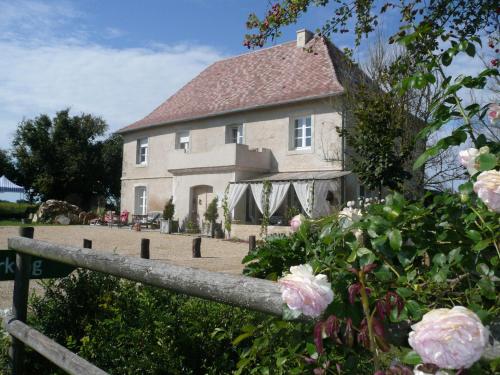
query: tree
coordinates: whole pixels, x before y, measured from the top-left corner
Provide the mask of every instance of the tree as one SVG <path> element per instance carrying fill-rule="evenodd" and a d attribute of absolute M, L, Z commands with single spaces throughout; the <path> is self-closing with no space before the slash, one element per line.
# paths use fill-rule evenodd
<path fill-rule="evenodd" d="M 353 103 L 353 115 L 357 124 L 352 130 L 344 130 L 342 135 L 346 137 L 347 143 L 354 151 L 352 158 L 353 170 L 363 184 L 371 190 L 377 190 L 382 196 L 382 187 L 388 187 L 394 190 L 400 190 L 404 181 L 410 178 L 411 174 L 405 170 L 405 161 L 412 149 L 408 146 L 402 145 L 403 128 L 400 114 L 397 105 L 390 94 L 382 92 L 375 94 L 370 89 L 360 89 L 353 98 L 357 99 Z"/>
<path fill-rule="evenodd" d="M 89 208 L 91 204 L 91 199 L 101 195 L 115 200 L 119 195 L 119 181 L 121 173 L 121 139 L 117 136 L 112 136 L 106 140 L 101 140 L 107 129 L 105 121 L 89 114 L 82 114 L 78 116 L 70 116 L 68 108 L 57 113 L 53 119 L 46 115 L 41 115 L 33 119 L 25 120 L 20 123 L 13 141 L 13 153 L 19 180 L 28 190 L 30 200 L 37 198 L 42 200 L 51 199 L 60 199 L 67 200 L 84 208 Z"/>
<path fill-rule="evenodd" d="M 4 175 L 8 178 L 13 180 L 15 176 L 15 172 L 13 164 L 11 157 L 7 151 L 0 149 L 0 176 Z"/>
<path fill-rule="evenodd" d="M 123 138 L 117 134 L 113 134 L 101 143 L 101 151 L 103 174 L 103 187 L 105 191 L 105 196 L 112 199 L 118 206 L 120 199 L 121 186 L 122 166 L 123 142 Z"/>
<path fill-rule="evenodd" d="M 428 160 L 451 147 L 470 142 L 477 148 L 487 146 L 494 149 L 497 143 L 486 138 L 483 133 L 477 137 L 474 124 L 476 118 L 484 119 L 489 107 L 478 103 L 465 104 L 461 95 L 465 89 L 483 89 L 491 79 L 499 76 L 498 68 L 499 60 L 495 57 L 486 69 L 475 75 L 450 75 L 450 67 L 457 57 L 474 58 L 483 45 L 481 36 L 489 39 L 489 48 L 498 52 L 498 29 L 499 23 L 497 2 L 492 0 L 437 0 L 430 3 L 417 0 L 405 0 L 380 4 L 373 0 L 281 0 L 271 4 L 264 18 L 260 20 L 254 13 L 249 16 L 246 26 L 255 33 L 246 35 L 244 44 L 250 48 L 261 47 L 267 40 L 275 38 L 280 35 L 282 27 L 295 23 L 311 6 L 324 7 L 332 15 L 318 31 L 325 36 L 335 33 L 346 33 L 354 30 L 356 46 L 360 44 L 363 38 L 375 30 L 384 13 L 391 9 L 391 24 L 396 26 L 398 30 L 389 38 L 388 43 L 397 43 L 405 48 L 406 53 L 398 57 L 390 66 L 390 73 L 394 78 L 391 83 L 390 90 L 406 93 L 410 90 L 426 90 L 435 84 L 436 89 L 429 103 L 430 122 L 419 132 L 419 139 L 424 142 L 433 134 L 454 121 L 459 123 L 449 135 L 442 137 L 418 157 L 414 164 L 414 169 L 422 168 Z M 394 22 L 394 15 L 399 11 L 399 22 Z"/>

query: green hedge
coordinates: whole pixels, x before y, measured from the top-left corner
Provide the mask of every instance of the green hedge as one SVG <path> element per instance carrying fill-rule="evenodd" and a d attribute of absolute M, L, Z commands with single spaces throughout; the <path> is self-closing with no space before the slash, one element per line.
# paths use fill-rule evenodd
<path fill-rule="evenodd" d="M 26 203 L 2 202 L 0 202 L 0 220 L 6 220 L 13 219 L 20 220 L 28 217 L 30 213 L 36 212 L 37 206 L 32 204 Z"/>
<path fill-rule="evenodd" d="M 31 297 L 30 304 L 29 324 L 111 374 L 225 374 L 233 372 L 239 359 L 238 347 L 232 345 L 232 339 L 240 334 L 242 326 L 259 323 L 264 319 L 263 315 L 245 310 L 178 294 L 105 275 L 99 273 L 79 270 L 65 279 L 44 281 L 44 297 Z M 28 351 L 26 362 L 27 374 L 39 375 L 64 373 L 32 351 Z M 0 351 L 0 374 L 7 373 L 7 344 L 5 340 Z"/>

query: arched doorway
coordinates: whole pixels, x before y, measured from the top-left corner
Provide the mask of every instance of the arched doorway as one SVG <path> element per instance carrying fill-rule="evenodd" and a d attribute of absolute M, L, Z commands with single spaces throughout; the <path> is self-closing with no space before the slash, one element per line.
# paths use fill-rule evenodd
<path fill-rule="evenodd" d="M 217 195 L 213 191 L 213 187 L 208 185 L 199 185 L 191 187 L 190 192 L 190 198 L 191 196 L 190 205 L 190 219 L 200 225 L 204 219 L 204 215 L 206 211 L 208 206 L 213 199 Z"/>

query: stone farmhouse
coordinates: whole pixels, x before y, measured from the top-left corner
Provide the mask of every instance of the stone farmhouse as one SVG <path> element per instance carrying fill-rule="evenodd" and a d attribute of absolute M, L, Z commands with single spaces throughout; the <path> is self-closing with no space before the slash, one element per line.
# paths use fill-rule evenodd
<path fill-rule="evenodd" d="M 201 225 L 208 205 L 214 197 L 219 197 L 219 205 L 226 194 L 235 225 L 255 225 L 261 222 L 267 179 L 271 184 L 271 191 L 268 197 L 270 224 L 286 224 L 292 206 L 311 217 L 326 215 L 336 206 L 365 194 L 353 174 L 346 170 L 347 163 L 345 146 L 336 129 L 349 126 L 344 100 L 345 87 L 343 82 L 352 78 L 343 69 L 342 53 L 325 38 L 315 37 L 308 30 L 299 30 L 295 41 L 225 59 L 212 64 L 147 116 L 119 131 L 124 137 L 121 207 L 131 213 L 140 214 L 162 210 L 167 200 L 173 197 L 175 205 L 175 218 L 185 227 L 189 221 Z M 223 217 L 221 207 L 218 216 Z"/>

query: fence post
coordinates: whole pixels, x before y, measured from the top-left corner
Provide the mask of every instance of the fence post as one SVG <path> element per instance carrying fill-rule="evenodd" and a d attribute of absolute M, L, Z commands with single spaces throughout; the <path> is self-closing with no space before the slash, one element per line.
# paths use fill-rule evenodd
<path fill-rule="evenodd" d="M 83 248 L 86 248 L 91 249 L 92 247 L 92 241 L 87 239 L 83 239 Z"/>
<path fill-rule="evenodd" d="M 141 238 L 141 246 L 140 257 L 146 259 L 150 259 L 150 240 L 148 239 L 143 238 L 142 240 Z"/>
<path fill-rule="evenodd" d="M 195 258 L 200 258 L 201 256 L 201 237 L 197 237 L 193 239 L 192 244 L 192 257 Z"/>
<path fill-rule="evenodd" d="M 24 323 L 26 322 L 27 314 L 27 308 L 29 289 L 29 279 L 31 271 L 31 256 L 17 252 L 16 253 L 16 261 L 15 276 L 13 298 L 13 318 Z M 20 375 L 24 374 L 24 355 L 25 347 L 23 343 L 12 336 L 12 342 L 10 352 L 12 363 L 12 375 Z M 19 235 L 23 237 L 32 238 L 34 237 L 34 227 L 19 227 Z"/>
<path fill-rule="evenodd" d="M 254 235 L 250 235 L 249 238 L 249 250 L 250 252 L 254 250 L 255 250 L 256 246 L 256 236 Z"/>

